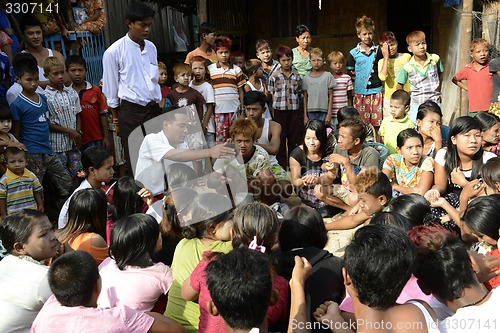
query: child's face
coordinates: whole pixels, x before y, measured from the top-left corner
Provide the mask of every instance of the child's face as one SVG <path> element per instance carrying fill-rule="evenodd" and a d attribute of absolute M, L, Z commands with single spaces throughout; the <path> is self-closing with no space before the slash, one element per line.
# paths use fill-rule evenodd
<path fill-rule="evenodd" d="M 497 145 L 495 144 L 497 144 L 499 140 L 498 135 L 498 131 L 500 127 L 500 125 L 498 122 L 497 124 L 493 126 L 489 129 L 485 131 L 482 132 L 482 140 L 489 144 Z"/>
<path fill-rule="evenodd" d="M 416 56 L 423 56 L 426 54 L 427 46 L 425 39 L 426 38 L 421 38 L 413 41 L 409 44 L 408 49 L 409 52 Z"/>
<path fill-rule="evenodd" d="M 417 120 L 417 125 L 418 131 L 426 136 L 430 137 L 432 132 L 436 127 L 441 128 L 442 122 L 441 116 L 438 114 L 434 112 L 428 112 L 428 114 L 421 120 Z"/>
<path fill-rule="evenodd" d="M 464 133 L 460 133 L 456 135 L 451 137 L 452 144 L 456 145 L 457 151 L 467 156 L 473 156 L 478 152 L 481 147 L 482 143 L 481 131 L 477 129 L 473 129 Z"/>
<path fill-rule="evenodd" d="M 213 46 L 217 35 L 216 32 L 212 32 L 212 33 L 202 35 L 205 41 L 205 42 L 211 46 Z"/>
<path fill-rule="evenodd" d="M 343 63 L 338 61 L 331 61 L 330 63 L 330 67 L 335 74 L 340 74 L 342 73 Z"/>
<path fill-rule="evenodd" d="M 3 119 L 5 120 L 0 120 L 0 132 L 3 133 L 7 133 L 11 130 L 12 126 L 12 120 L 10 119 Z"/>
<path fill-rule="evenodd" d="M 174 78 L 176 82 L 183 86 L 188 86 L 191 78 L 191 73 L 186 71 L 187 72 L 181 72 L 177 75 Z"/>
<path fill-rule="evenodd" d="M 390 101 L 390 110 L 391 116 L 395 119 L 403 119 L 406 115 L 406 114 L 409 110 L 409 105 L 405 106 L 401 100 L 391 98 Z"/>
<path fill-rule="evenodd" d="M 257 123 L 262 117 L 263 111 L 264 113 L 264 109 L 259 103 L 255 103 L 253 104 L 245 105 L 245 113 L 247 118 L 252 120 L 256 122 Z"/>
<path fill-rule="evenodd" d="M 242 134 L 237 134 L 233 136 L 233 141 L 237 149 L 241 154 L 244 160 L 246 160 L 250 158 L 253 152 L 252 148 L 254 143 L 254 139 L 250 137 L 246 136 Z"/>
<path fill-rule="evenodd" d="M 363 28 L 357 35 L 359 39 L 360 39 L 362 43 L 368 46 L 370 46 L 372 45 L 373 37 L 373 31 L 371 30 L 365 29 Z"/>
<path fill-rule="evenodd" d="M 487 62 L 489 54 L 489 50 L 486 44 L 482 43 L 478 43 L 480 44 L 476 44 L 473 50 L 470 54 L 474 61 L 479 64 L 483 65 Z"/>
<path fill-rule="evenodd" d="M 31 94 L 35 93 L 39 83 L 39 77 L 38 72 L 34 73 L 27 73 L 27 72 L 22 75 L 22 77 L 16 77 L 16 81 L 22 86 L 24 92 L 30 93 Z"/>
<path fill-rule="evenodd" d="M 280 64 L 282 69 L 286 71 L 290 70 L 292 65 L 292 58 L 286 55 L 283 55 L 282 57 L 278 59 L 278 60 Z"/>
<path fill-rule="evenodd" d="M 384 195 L 377 197 L 367 193 L 359 193 L 358 196 L 360 201 L 360 205 L 361 209 L 366 215 L 371 216 L 382 211 L 386 202 L 386 199 Z"/>
<path fill-rule="evenodd" d="M 26 157 L 25 153 L 21 152 L 14 154 L 7 154 L 6 159 L 7 168 L 12 172 L 18 176 L 22 175 L 26 166 Z"/>
<path fill-rule="evenodd" d="M 324 63 L 323 58 L 317 55 L 313 54 L 311 54 L 310 57 L 310 62 L 313 69 L 313 70 L 317 71 L 321 69 Z"/>
<path fill-rule="evenodd" d="M 164 85 L 166 85 L 168 78 L 167 72 L 166 68 L 159 68 L 159 78 L 158 83 L 163 86 Z"/>
<path fill-rule="evenodd" d="M 227 64 L 229 60 L 230 54 L 230 50 L 226 48 L 222 47 L 216 51 L 216 55 L 219 62 L 223 64 Z"/>
<path fill-rule="evenodd" d="M 258 59 L 265 63 L 270 63 L 272 60 L 272 53 L 270 49 L 271 48 L 262 48 L 256 54 Z"/>
<path fill-rule="evenodd" d="M 64 66 L 53 66 L 50 68 L 50 72 L 45 74 L 46 77 L 52 85 L 56 86 L 54 87 L 62 88 L 64 84 L 64 75 L 65 71 Z"/>
<path fill-rule="evenodd" d="M 199 81 L 204 80 L 206 72 L 205 63 L 206 62 L 193 62 L 192 65 L 192 69 L 193 75 L 196 81 Z"/>
<path fill-rule="evenodd" d="M 416 165 L 419 163 L 423 153 L 423 147 L 420 138 L 416 137 L 409 137 L 404 143 L 402 147 L 397 147 L 397 151 L 403 156 L 406 163 L 412 165 Z"/>
<path fill-rule="evenodd" d="M 39 262 L 56 256 L 58 250 L 60 245 L 53 230 L 52 225 L 46 216 L 37 219 L 33 218 L 32 224 L 33 223 L 32 231 L 26 243 L 22 243 L 23 246 L 21 251 L 19 251 L 21 255 L 28 255 Z"/>
<path fill-rule="evenodd" d="M 71 64 L 67 69 L 70 78 L 74 84 L 80 84 L 84 82 L 86 75 L 86 71 L 84 66 L 80 64 Z"/>
<path fill-rule="evenodd" d="M 389 57 L 393 57 L 397 55 L 398 51 L 398 43 L 396 42 L 388 42 L 390 41 L 386 42 L 388 46 L 389 52 Z"/>
<path fill-rule="evenodd" d="M 236 57 L 232 57 L 232 63 L 235 65 L 239 66 L 240 68 L 244 68 L 245 60 L 246 59 L 242 56 L 234 56 Z"/>
<path fill-rule="evenodd" d="M 109 157 L 109 158 L 104 161 L 103 165 L 99 168 L 90 168 L 89 172 L 90 172 L 97 181 L 106 183 L 111 181 L 113 177 L 114 173 L 113 164 L 114 166 L 114 160 L 112 156 Z"/>

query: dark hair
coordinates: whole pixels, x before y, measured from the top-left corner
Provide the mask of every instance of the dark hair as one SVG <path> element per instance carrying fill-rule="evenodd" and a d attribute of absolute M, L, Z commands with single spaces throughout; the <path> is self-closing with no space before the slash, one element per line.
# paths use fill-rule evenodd
<path fill-rule="evenodd" d="M 232 45 L 232 41 L 229 37 L 223 35 L 216 37 L 216 38 L 214 42 L 213 49 L 216 53 L 217 51 L 217 50 L 221 48 L 225 48 L 229 50 L 230 52 Z"/>
<path fill-rule="evenodd" d="M 304 129 L 303 148 L 303 150 L 307 157 L 308 151 L 307 146 L 305 143 L 305 138 L 307 130 L 312 130 L 315 134 L 320 143 L 320 147 L 319 147 L 323 158 L 324 156 L 325 158 L 325 153 L 328 143 L 328 138 L 326 132 L 326 127 L 324 122 L 319 120 L 310 120 L 306 125 Z"/>
<path fill-rule="evenodd" d="M 500 157 L 496 156 L 488 160 L 483 166 L 481 170 L 481 175 L 484 182 L 491 188 L 496 190 L 496 186 L 495 183 L 500 183 Z"/>
<path fill-rule="evenodd" d="M 15 147 L 7 147 L 6 149 L 5 147 L 4 155 L 6 158 L 7 160 L 8 156 L 11 156 L 21 154 L 23 154 L 24 157 L 26 157 L 26 151 L 19 149 L 21 148 Z"/>
<path fill-rule="evenodd" d="M 416 120 L 421 120 L 425 118 L 429 113 L 430 112 L 432 112 L 438 114 L 442 119 L 443 115 L 440 107 L 436 102 L 429 100 L 426 101 L 419 105 Z"/>
<path fill-rule="evenodd" d="M 65 65 L 67 70 L 70 66 L 71 65 L 79 65 L 83 66 L 85 70 L 87 70 L 87 66 L 86 61 L 84 57 L 80 55 L 70 55 L 66 58 Z"/>
<path fill-rule="evenodd" d="M 144 3 L 135 1 L 129 4 L 127 10 L 125 18 L 131 22 L 141 21 L 145 19 L 145 18 L 154 17 L 156 11 Z"/>
<path fill-rule="evenodd" d="M 9 107 L 7 105 L 1 104 L 0 105 L 0 120 L 12 120 L 12 114 Z"/>
<path fill-rule="evenodd" d="M 409 106 L 410 104 L 411 98 L 410 94 L 406 91 L 402 89 L 397 89 L 399 90 L 394 91 L 390 98 L 390 99 L 395 100 L 401 101 L 404 106 Z"/>
<path fill-rule="evenodd" d="M 232 221 L 234 235 L 232 239 L 232 245 L 233 249 L 237 248 L 241 246 L 247 247 L 255 238 L 258 245 L 262 245 L 266 247 L 266 251 L 270 252 L 272 247 L 275 245 L 279 228 L 279 223 L 275 212 L 265 204 L 255 202 L 246 204 L 236 209 Z"/>
<path fill-rule="evenodd" d="M 383 44 L 385 42 L 398 44 L 395 34 L 391 31 L 386 31 L 381 34 L 379 42 L 381 43 L 379 44 Z"/>
<path fill-rule="evenodd" d="M 340 123 L 346 119 L 348 119 L 356 117 L 360 117 L 359 112 L 352 106 L 344 106 L 339 109 L 337 113 L 337 119 L 339 123 Z"/>
<path fill-rule="evenodd" d="M 216 32 L 216 28 L 214 24 L 208 22 L 204 22 L 199 25 L 198 30 L 199 35 L 201 36 L 204 34 L 208 34 Z"/>
<path fill-rule="evenodd" d="M 415 247 L 403 231 L 395 226 L 384 224 L 370 224 L 357 230 L 350 244 L 346 249 L 344 259 L 344 265 L 356 290 L 360 302 L 369 307 L 384 311 L 394 305 L 405 285 L 411 276 L 416 255 Z"/>
<path fill-rule="evenodd" d="M 428 222 L 431 212 L 431 207 L 428 201 L 422 196 L 416 193 L 412 193 L 399 196 L 393 199 L 390 203 L 389 207 L 390 211 L 396 213 L 400 214 L 413 226 L 421 225 Z"/>
<path fill-rule="evenodd" d="M 181 237 L 182 233 L 181 221 L 179 219 L 179 215 L 184 216 L 190 211 L 191 204 L 198 194 L 194 189 L 180 187 L 169 192 L 164 199 L 164 203 L 163 207 L 164 211 L 163 217 L 160 223 L 160 231 L 164 237 L 172 234 Z"/>
<path fill-rule="evenodd" d="M 423 139 L 421 134 L 416 130 L 412 128 L 408 128 L 401 131 L 397 136 L 397 146 L 398 148 L 402 148 L 407 140 L 410 138 L 416 138 L 420 139 L 420 141 L 423 145 Z"/>
<path fill-rule="evenodd" d="M 482 130 L 482 131 L 486 131 L 493 127 L 493 126 L 497 125 L 500 120 L 500 118 L 497 116 L 491 113 L 487 112 L 479 112 L 474 118 L 480 123 Z"/>
<path fill-rule="evenodd" d="M 217 260 L 210 261 L 206 269 L 206 280 L 207 286 L 213 301 L 223 319 L 231 328 L 238 329 L 250 329 L 253 327 L 259 327 L 265 319 L 272 292 L 272 275 L 271 268 L 268 256 L 257 251 L 251 250 L 247 248 L 238 248 L 231 251 L 227 254 L 220 255 Z"/>
<path fill-rule="evenodd" d="M 421 282 L 438 298 L 443 301 L 453 301 L 461 297 L 465 289 L 477 282 L 467 251 L 462 240 L 440 225 L 434 224 L 426 226 L 416 226 L 407 234 L 416 246 L 417 250 L 417 257 L 414 272 L 415 277 Z"/>
<path fill-rule="evenodd" d="M 38 74 L 38 68 L 36 58 L 31 54 L 22 52 L 15 55 L 13 59 L 12 63 L 14 70 L 16 76 L 20 78 L 27 73 L 32 74 Z"/>
<path fill-rule="evenodd" d="M 113 156 L 110 151 L 102 147 L 92 146 L 87 148 L 82 152 L 81 157 L 81 161 L 83 170 L 88 174 L 90 167 L 97 169 L 103 166 L 106 160 Z"/>
<path fill-rule="evenodd" d="M 208 231 L 213 231 L 218 224 L 223 222 L 229 220 L 232 212 L 231 201 L 225 196 L 220 194 L 207 192 L 209 193 L 200 193 L 194 200 L 191 205 L 192 222 L 194 223 L 184 227 L 182 232 L 185 238 L 189 239 L 196 238 L 201 238 L 206 235 Z"/>
<path fill-rule="evenodd" d="M 59 237 L 57 237 L 63 241 L 70 241 L 72 240 L 81 234 L 89 232 L 95 233 L 106 239 L 107 204 L 106 196 L 103 191 L 99 189 L 88 188 L 86 189 L 82 189 L 72 195 L 69 203 L 68 214 L 68 222 L 63 228 L 58 231 Z"/>
<path fill-rule="evenodd" d="M 54 261 L 50 266 L 48 272 L 48 280 L 50 288 L 57 300 L 60 304 L 67 307 L 88 306 L 91 300 L 94 288 L 99 278 L 99 273 L 97 264 L 88 252 L 79 250 L 66 253 Z"/>
<path fill-rule="evenodd" d="M 352 117 L 354 118 L 349 118 L 344 120 L 340 123 L 339 123 L 338 127 L 350 127 L 353 139 L 353 140 L 360 139 L 360 143 L 364 143 L 366 138 L 367 132 L 366 124 L 364 122 L 361 118 L 362 117 Z"/>
<path fill-rule="evenodd" d="M 293 53 L 292 49 L 288 46 L 286 45 L 280 44 L 275 51 L 276 57 L 279 61 L 283 56 L 286 56 L 290 58 L 293 58 Z"/>
<path fill-rule="evenodd" d="M 447 152 L 445 160 L 445 170 L 450 184 L 451 182 L 451 172 L 460 165 L 460 160 L 457 148 L 452 142 L 452 137 L 462 133 L 466 133 L 472 130 L 477 130 L 482 131 L 481 123 L 469 116 L 463 116 L 457 118 L 452 122 L 447 143 Z M 483 163 L 483 150 L 481 146 L 479 146 L 480 148 L 472 158 L 472 166 L 471 179 L 476 179 L 480 173 Z"/>
<path fill-rule="evenodd" d="M 370 224 L 383 224 L 392 225 L 400 229 L 406 233 L 412 229 L 413 225 L 404 217 L 400 214 L 395 212 L 379 212 L 374 215 L 370 220 Z"/>
<path fill-rule="evenodd" d="M 27 243 L 28 240 L 33 231 L 34 221 L 47 216 L 44 213 L 37 210 L 29 209 L 24 209 L 8 216 L 0 223 L 0 239 L 7 252 L 11 253 L 14 248 L 14 244 L 18 242 L 21 243 Z"/>
<path fill-rule="evenodd" d="M 244 96 L 243 102 L 245 106 L 253 104 L 258 103 L 260 104 L 262 108 L 264 108 L 266 104 L 266 98 L 264 94 L 262 92 L 258 91 L 248 91 Z"/>
<path fill-rule="evenodd" d="M 35 17 L 33 15 L 29 15 L 24 17 L 20 25 L 21 34 L 22 33 L 24 33 L 27 28 L 32 27 L 40 27 L 42 30 L 43 31 L 42 27 L 42 23 Z"/>
<path fill-rule="evenodd" d="M 310 30 L 307 25 L 301 24 L 300 24 L 296 26 L 295 33 L 296 37 L 299 37 L 306 32 L 309 32 L 310 34 Z"/>
<path fill-rule="evenodd" d="M 135 179 L 129 176 L 124 176 L 119 178 L 114 188 L 112 203 L 109 208 L 112 215 L 115 220 L 118 220 L 136 213 L 141 213 L 144 206 L 144 202 L 138 194 L 142 187 L 138 185 Z"/>
<path fill-rule="evenodd" d="M 292 208 L 285 213 L 278 236 L 280 248 L 283 251 L 290 251 L 294 248 L 303 247 L 315 247 L 320 249 L 324 248 L 328 240 L 327 231 L 323 219 L 318 211 L 311 207 L 303 205 Z"/>
<path fill-rule="evenodd" d="M 390 181 L 388 177 L 382 172 L 375 169 L 375 173 L 372 168 L 363 168 L 359 173 L 357 177 L 356 182 L 354 185 L 355 188 L 358 193 L 366 193 L 376 198 L 381 196 L 385 196 L 388 202 L 392 197 L 392 186 Z"/>
<path fill-rule="evenodd" d="M 197 178 L 195 171 L 191 167 L 186 164 L 182 163 L 172 163 L 167 167 L 166 172 L 166 178 L 168 182 L 169 189 L 174 189 L 188 186 L 189 182 Z"/>
<path fill-rule="evenodd" d="M 464 212 L 462 219 L 467 226 L 474 232 L 478 232 L 491 238 L 496 240 L 500 237 L 499 233 L 500 223 L 500 194 L 494 194 L 490 195 L 478 197 L 470 202 Z"/>
<path fill-rule="evenodd" d="M 109 254 L 115 261 L 119 269 L 122 270 L 127 266 L 135 266 L 143 268 L 148 267 L 153 265 L 153 259 L 160 231 L 158 223 L 152 215 L 137 213 L 120 219 L 115 222 L 111 234 L 111 240 L 109 248 Z"/>

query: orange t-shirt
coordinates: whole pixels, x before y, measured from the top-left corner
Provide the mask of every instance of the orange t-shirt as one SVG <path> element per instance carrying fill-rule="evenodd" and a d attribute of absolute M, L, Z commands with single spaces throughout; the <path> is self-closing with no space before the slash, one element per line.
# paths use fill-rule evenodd
<path fill-rule="evenodd" d="M 97 263 L 99 265 L 104 259 L 108 257 L 108 247 L 100 248 L 94 247 L 91 243 L 92 236 L 96 233 L 92 233 L 83 233 L 76 237 L 70 242 L 68 242 L 71 247 L 75 250 L 81 250 L 89 253 L 94 259 Z"/>

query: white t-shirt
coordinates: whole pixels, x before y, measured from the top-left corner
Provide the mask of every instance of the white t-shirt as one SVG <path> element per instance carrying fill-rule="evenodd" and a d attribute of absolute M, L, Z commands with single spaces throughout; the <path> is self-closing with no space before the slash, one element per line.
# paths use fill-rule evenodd
<path fill-rule="evenodd" d="M 446 158 L 447 148 L 443 147 L 436 153 L 435 162 L 436 163 L 444 167 Z M 493 152 L 483 151 L 483 163 L 485 163 L 490 159 L 496 157 L 496 156 Z M 467 179 L 471 177 L 472 170 L 463 170 L 464 175 Z"/>
<path fill-rule="evenodd" d="M 7 255 L 0 263 L 0 332 L 29 332 L 33 321 L 46 301 L 52 293 L 49 286 L 47 278 L 48 266 L 41 265 L 27 260 L 21 259 L 13 255 Z"/>
<path fill-rule="evenodd" d="M 164 155 L 174 148 L 169 142 L 168 139 L 163 131 L 146 135 L 140 147 L 134 178 L 140 182 L 155 195 L 162 193 L 165 189 L 164 178 L 164 174 L 170 164 L 175 163 L 175 161 L 164 159 Z M 183 149 L 188 149 L 187 144 L 183 143 L 176 148 Z"/>
<path fill-rule="evenodd" d="M 192 83 L 194 82 L 190 82 L 189 86 L 198 91 L 204 98 L 206 102 L 203 106 L 203 113 L 204 117 L 207 111 L 207 106 L 206 104 L 211 103 L 215 103 L 214 90 L 211 84 L 207 82 L 202 83 L 201 85 L 196 85 Z M 213 112 L 212 115 L 208 123 L 207 128 L 207 132 L 211 133 L 215 133 L 215 120 Z"/>
<path fill-rule="evenodd" d="M 72 197 L 75 193 L 81 190 L 89 188 L 92 188 L 91 184 L 85 178 L 80 184 L 67 199 L 64 203 L 61 209 L 58 219 L 58 228 L 60 229 L 64 227 L 67 224 L 68 220 L 68 214 L 69 204 Z"/>

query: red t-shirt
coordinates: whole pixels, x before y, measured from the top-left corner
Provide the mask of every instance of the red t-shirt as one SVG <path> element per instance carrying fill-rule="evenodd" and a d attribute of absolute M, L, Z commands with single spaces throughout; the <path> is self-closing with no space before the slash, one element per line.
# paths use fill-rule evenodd
<path fill-rule="evenodd" d="M 79 94 L 82 111 L 80 115 L 82 135 L 82 145 L 90 142 L 102 140 L 103 136 L 100 124 L 100 115 L 107 113 L 107 106 L 105 100 L 99 87 L 91 84 L 87 82 L 86 88 L 81 90 Z"/>
<path fill-rule="evenodd" d="M 457 81 L 467 80 L 469 104 L 469 112 L 488 111 L 493 91 L 493 84 L 492 75 L 489 70 L 489 66 L 487 65 L 482 68 L 478 71 L 476 71 L 472 62 L 463 67 L 460 71 L 456 73 L 455 77 Z"/>
<path fill-rule="evenodd" d="M 497 276 L 484 283 L 488 290 L 495 289 L 496 287 L 500 285 L 500 276 Z M 498 248 L 495 248 L 495 249 L 487 253 L 498 258 L 500 258 L 500 254 Z M 500 268 L 500 267 L 497 267 L 493 269 L 496 270 Z"/>

